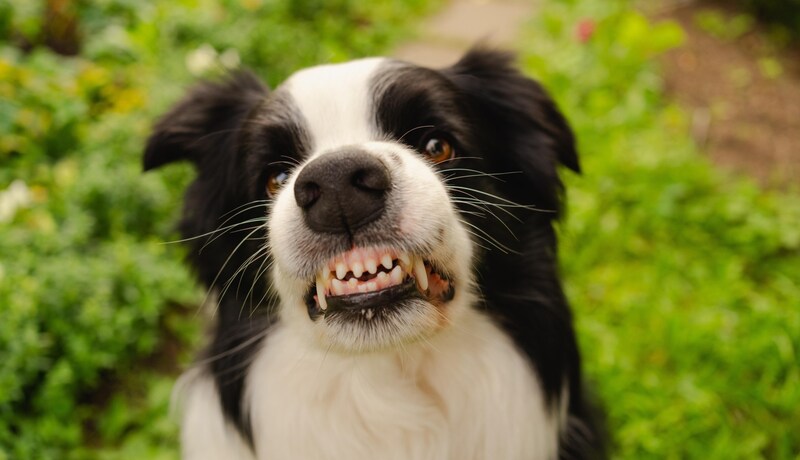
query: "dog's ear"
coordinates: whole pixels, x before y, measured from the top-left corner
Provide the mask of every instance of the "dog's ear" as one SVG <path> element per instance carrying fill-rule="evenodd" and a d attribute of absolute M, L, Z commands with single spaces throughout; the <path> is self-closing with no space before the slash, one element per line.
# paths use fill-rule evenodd
<path fill-rule="evenodd" d="M 219 82 L 203 82 L 191 89 L 188 94 L 160 119 L 147 143 L 143 159 L 144 171 L 150 170 L 175 161 L 187 160 L 201 167 L 210 156 L 228 151 L 236 141 L 236 131 L 249 112 L 262 102 L 267 93 L 267 89 L 255 75 L 246 71 L 240 71 Z"/>
<path fill-rule="evenodd" d="M 487 136 L 482 142 L 491 152 L 497 167 L 506 171 L 521 170 L 526 177 L 527 185 L 525 189 L 534 191 L 541 205 L 558 208 L 558 195 L 561 185 L 556 169 L 559 163 L 576 172 L 580 171 L 574 136 L 566 120 L 550 97 L 539 83 L 523 75 L 514 65 L 514 56 L 510 53 L 478 48 L 473 48 L 451 67 L 441 71 L 461 90 L 483 125 L 479 131 Z"/>
<path fill-rule="evenodd" d="M 515 67 L 513 54 L 481 48 L 474 48 L 466 53 L 456 64 L 444 71 L 459 88 L 473 97 L 488 120 L 492 122 L 498 134 L 508 136 L 509 141 L 517 143 L 520 149 L 532 155 L 549 156 L 575 172 L 581 172 L 575 145 L 574 136 L 566 120 L 550 97 L 539 83 L 525 76 Z"/>
<path fill-rule="evenodd" d="M 240 145 L 241 129 L 251 112 L 263 102 L 267 94 L 267 89 L 256 76 L 248 72 L 238 72 L 218 82 L 205 82 L 196 86 L 157 122 L 147 145 L 143 161 L 145 171 L 174 161 L 187 160 L 196 165 L 197 175 L 186 191 L 182 217 L 179 228 L 190 249 L 188 257 L 194 266 L 200 279 L 210 289 L 235 277 L 243 278 L 242 286 L 251 286 L 256 276 L 247 270 L 237 270 L 249 255 L 256 252 L 257 246 L 254 241 L 243 241 L 240 233 L 219 230 L 223 223 L 229 228 L 235 228 L 243 222 L 263 216 L 264 209 L 251 206 L 245 209 L 241 207 L 256 200 L 250 188 L 241 186 L 248 172 L 245 160 L 246 153 Z M 235 209 L 243 209 L 232 215 Z"/>

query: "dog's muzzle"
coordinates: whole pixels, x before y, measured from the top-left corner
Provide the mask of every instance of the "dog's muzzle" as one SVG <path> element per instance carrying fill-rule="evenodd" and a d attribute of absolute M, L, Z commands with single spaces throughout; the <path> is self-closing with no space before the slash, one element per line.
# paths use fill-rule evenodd
<path fill-rule="evenodd" d="M 413 299 L 441 302 L 453 297 L 453 287 L 450 279 L 439 270 L 422 254 L 414 254 L 373 242 L 374 246 L 355 246 L 329 260 L 318 272 L 306 296 L 310 317 L 352 314 L 370 319 L 375 315 L 398 308 Z M 326 153 L 306 164 L 295 180 L 294 193 L 296 204 L 302 211 L 305 224 L 321 238 L 336 235 L 346 235 L 353 239 L 363 227 L 380 219 L 384 214 L 393 184 L 390 172 L 378 157 L 356 147 L 349 147 L 336 151 Z"/>

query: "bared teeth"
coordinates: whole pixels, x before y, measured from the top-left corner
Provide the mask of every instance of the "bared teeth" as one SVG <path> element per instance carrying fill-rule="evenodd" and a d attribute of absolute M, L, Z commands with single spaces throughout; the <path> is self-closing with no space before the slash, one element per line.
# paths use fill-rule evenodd
<path fill-rule="evenodd" d="M 340 262 L 336 264 L 336 277 L 341 280 L 343 280 L 348 271 L 346 265 L 342 262 Z"/>
<path fill-rule="evenodd" d="M 354 277 L 358 278 L 362 275 L 364 271 L 364 267 L 362 263 L 358 262 L 354 262 L 351 267 L 351 271 L 353 272 Z"/>
<path fill-rule="evenodd" d="M 331 289 L 334 295 L 337 296 L 344 295 L 345 289 L 345 283 L 337 279 L 333 279 L 331 283 Z"/>
<path fill-rule="evenodd" d="M 393 262 L 391 256 L 388 254 L 384 254 L 381 258 L 381 264 L 387 269 L 392 269 Z"/>
<path fill-rule="evenodd" d="M 388 274 L 384 272 L 380 272 L 376 277 L 376 279 L 378 286 L 386 287 L 389 286 L 390 279 L 389 274 Z"/>
<path fill-rule="evenodd" d="M 425 269 L 424 262 L 421 258 L 415 256 L 413 269 L 415 278 L 418 286 L 420 290 L 424 291 L 428 289 L 428 280 L 427 273 Z"/>
<path fill-rule="evenodd" d="M 389 280 L 392 285 L 397 285 L 402 283 L 404 276 L 403 270 L 400 266 L 396 266 L 389 274 Z"/>
<path fill-rule="evenodd" d="M 413 268 L 411 264 L 411 259 L 409 255 L 407 254 L 400 254 L 398 257 L 399 264 L 405 272 L 410 273 L 412 273 Z"/>
<path fill-rule="evenodd" d="M 318 276 L 316 281 L 316 285 L 317 299 L 320 309 L 324 311 L 327 310 L 327 303 L 325 293 L 326 293 L 325 284 L 325 280 L 322 276 Z"/>
<path fill-rule="evenodd" d="M 409 276 L 413 276 L 419 289 L 424 292 L 428 289 L 430 284 L 427 270 L 424 259 L 415 255 L 383 250 L 357 248 L 334 259 L 323 269 L 318 273 L 315 282 L 316 295 L 321 310 L 327 310 L 327 296 L 339 296 L 379 291 L 394 286 L 402 284 Z M 362 282 L 359 278 L 368 273 L 368 279 Z M 398 261 L 397 267 L 393 264 L 395 257 Z"/>
<path fill-rule="evenodd" d="M 377 263 L 375 259 L 371 258 L 370 258 L 365 261 L 364 265 L 366 270 L 371 274 L 375 274 L 377 271 Z"/>

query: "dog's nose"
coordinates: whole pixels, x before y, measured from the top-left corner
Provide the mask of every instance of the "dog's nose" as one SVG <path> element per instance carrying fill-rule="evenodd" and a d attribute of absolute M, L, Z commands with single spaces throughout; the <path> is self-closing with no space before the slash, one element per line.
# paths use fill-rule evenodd
<path fill-rule="evenodd" d="M 391 186 L 391 180 L 389 172 L 383 163 L 376 157 L 366 152 L 351 148 L 324 154 L 307 164 L 300 173 L 295 181 L 294 192 L 297 205 L 303 209 L 305 221 L 310 228 L 318 232 L 335 233 L 350 233 L 380 217 L 385 207 L 387 193 Z"/>

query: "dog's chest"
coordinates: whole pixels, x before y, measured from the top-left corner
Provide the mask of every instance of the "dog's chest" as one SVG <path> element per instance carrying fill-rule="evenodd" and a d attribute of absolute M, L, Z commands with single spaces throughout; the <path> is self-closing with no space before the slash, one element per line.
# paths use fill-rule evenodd
<path fill-rule="evenodd" d="M 504 334 L 482 315 L 471 313 L 458 326 L 428 341 L 395 352 L 364 355 L 344 355 L 311 348 L 289 330 L 278 326 L 251 367 L 246 404 L 250 410 L 258 459 L 461 459 L 546 459 L 556 457 L 558 430 L 557 414 L 546 407 L 538 383 L 530 366 Z"/>

